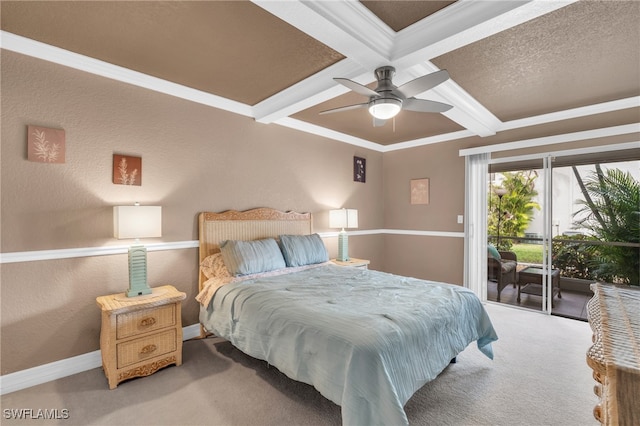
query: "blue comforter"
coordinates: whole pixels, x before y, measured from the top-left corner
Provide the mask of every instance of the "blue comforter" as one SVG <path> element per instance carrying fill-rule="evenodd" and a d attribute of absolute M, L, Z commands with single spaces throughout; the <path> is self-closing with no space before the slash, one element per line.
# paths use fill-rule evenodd
<path fill-rule="evenodd" d="M 293 379 L 313 385 L 322 395 L 341 406 L 343 425 L 407 425 L 408 421 L 403 406 L 416 391 L 439 374 L 453 358 L 475 340 L 481 352 L 493 358 L 491 344 L 497 337 L 487 313 L 475 294 L 463 287 L 403 277 L 371 270 L 325 265 L 297 272 L 230 283 L 218 289 L 209 305 L 201 309 L 200 320 L 207 330 L 228 340 L 246 354 L 268 362 Z"/>

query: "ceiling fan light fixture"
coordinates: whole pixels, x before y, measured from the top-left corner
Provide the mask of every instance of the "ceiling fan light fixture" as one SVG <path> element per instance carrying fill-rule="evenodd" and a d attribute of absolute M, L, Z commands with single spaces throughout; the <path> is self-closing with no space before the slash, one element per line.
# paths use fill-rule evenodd
<path fill-rule="evenodd" d="M 386 120 L 391 118 L 397 115 L 400 111 L 402 106 L 402 102 L 400 99 L 392 98 L 378 98 L 370 101 L 369 104 L 369 113 L 374 117 L 381 120 Z"/>

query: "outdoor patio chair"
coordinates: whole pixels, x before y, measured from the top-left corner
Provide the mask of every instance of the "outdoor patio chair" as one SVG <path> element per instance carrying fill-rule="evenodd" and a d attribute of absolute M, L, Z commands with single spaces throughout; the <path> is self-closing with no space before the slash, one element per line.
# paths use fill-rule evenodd
<path fill-rule="evenodd" d="M 509 251 L 497 251 L 494 247 L 492 251 L 490 245 L 488 256 L 488 279 L 497 283 L 497 301 L 500 302 L 500 297 L 501 291 L 508 285 L 512 283 L 515 289 L 517 281 L 517 257 L 516 253 Z"/>

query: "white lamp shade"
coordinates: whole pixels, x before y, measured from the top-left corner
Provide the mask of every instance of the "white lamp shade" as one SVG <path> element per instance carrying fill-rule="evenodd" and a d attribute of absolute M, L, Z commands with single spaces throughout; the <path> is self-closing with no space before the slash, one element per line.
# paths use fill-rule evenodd
<path fill-rule="evenodd" d="M 358 228 L 358 213 L 356 209 L 338 209 L 336 210 L 330 210 L 329 215 L 329 224 L 330 228 Z"/>
<path fill-rule="evenodd" d="M 161 206 L 114 206 L 113 210 L 114 230 L 114 237 L 118 239 L 145 238 L 162 237 L 162 221 Z"/>

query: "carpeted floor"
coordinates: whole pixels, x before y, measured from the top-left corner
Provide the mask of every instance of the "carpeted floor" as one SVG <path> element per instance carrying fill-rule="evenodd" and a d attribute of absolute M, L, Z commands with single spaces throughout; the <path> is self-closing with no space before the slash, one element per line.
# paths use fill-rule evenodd
<path fill-rule="evenodd" d="M 163 369 L 154 375 L 125 382 L 110 391 L 100 368 L 2 396 L 2 425 L 58 424 L 73 425 L 335 425 L 341 424 L 340 407 L 323 398 L 313 387 L 290 380 L 276 369 L 243 354 L 226 342 L 215 339 L 185 341 L 182 366 Z M 591 331 L 587 323 L 553 316 L 549 316 L 488 303 L 487 308 L 500 338 L 494 345 L 495 358 L 492 362 L 479 352 L 474 343 L 461 353 L 456 364 L 452 364 L 437 378 L 420 389 L 405 406 L 410 425 L 524 425 L 597 426 L 591 412 L 597 400 L 592 391 L 594 383 L 584 356 L 591 342 Z M 57 410 L 64 420 L 16 420 L 6 414 L 12 409 Z"/>

